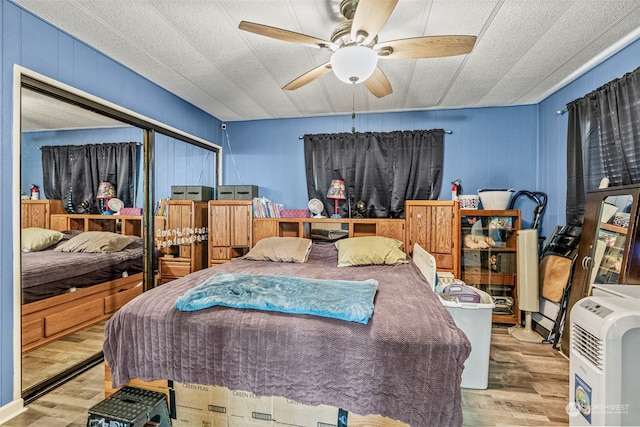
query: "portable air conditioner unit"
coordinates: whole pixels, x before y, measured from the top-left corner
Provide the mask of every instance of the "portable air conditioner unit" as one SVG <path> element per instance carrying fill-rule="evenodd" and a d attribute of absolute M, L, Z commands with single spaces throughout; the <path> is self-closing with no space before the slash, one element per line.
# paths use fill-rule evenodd
<path fill-rule="evenodd" d="M 640 420 L 640 299 L 631 297 L 609 296 L 591 296 L 583 299 L 576 303 L 571 311 L 569 398 L 567 408 L 570 426 L 637 426 Z"/>

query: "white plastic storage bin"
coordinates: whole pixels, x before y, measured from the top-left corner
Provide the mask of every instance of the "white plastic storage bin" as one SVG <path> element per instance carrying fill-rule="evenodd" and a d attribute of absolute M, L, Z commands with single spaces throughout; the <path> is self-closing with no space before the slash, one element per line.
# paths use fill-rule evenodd
<path fill-rule="evenodd" d="M 481 297 L 481 303 L 462 303 L 445 299 L 439 294 L 447 284 L 454 284 L 466 286 L 463 281 L 453 278 L 450 273 L 446 274 L 436 273 L 436 259 L 417 243 L 414 245 L 413 260 L 416 266 L 438 294 L 442 303 L 451 314 L 457 327 L 462 330 L 469 340 L 472 348 L 469 356 L 465 363 L 465 368 L 462 375 L 461 387 L 475 389 L 486 389 L 488 385 L 489 360 L 492 322 L 492 312 L 495 305 L 490 295 L 482 290 L 473 288 Z"/>
<path fill-rule="evenodd" d="M 459 329 L 465 333 L 471 344 L 472 349 L 469 357 L 465 362 L 465 367 L 462 376 L 461 387 L 473 389 L 486 389 L 488 385 L 489 360 L 491 337 L 493 301 L 489 294 L 478 289 L 474 288 L 481 296 L 481 303 L 461 303 L 440 298 L 442 303 L 450 313 Z M 440 285 L 435 289 L 439 292 Z"/>

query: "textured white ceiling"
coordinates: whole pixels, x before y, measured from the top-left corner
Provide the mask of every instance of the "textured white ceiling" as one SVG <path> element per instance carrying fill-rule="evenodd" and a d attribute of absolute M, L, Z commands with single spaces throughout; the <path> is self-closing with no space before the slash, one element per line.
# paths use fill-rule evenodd
<path fill-rule="evenodd" d="M 245 20 L 282 28 L 327 40 L 340 18 L 337 0 L 13 0 L 18 4 L 223 121 L 327 115 L 351 113 L 354 97 L 351 86 L 341 82 L 331 73 L 295 91 L 285 91 L 281 88 L 296 77 L 329 60 L 331 52 L 268 38 L 238 30 L 238 22 Z M 574 78 L 640 37 L 640 2 L 636 0 L 401 0 L 378 36 L 379 42 L 420 36 L 457 34 L 478 36 L 477 42 L 471 54 L 445 58 L 410 60 L 379 60 L 379 66 L 393 86 L 393 94 L 379 99 L 368 93 L 362 85 L 355 85 L 355 110 L 360 113 L 471 107 L 504 106 L 537 103 Z"/>
<path fill-rule="evenodd" d="M 108 117 L 66 102 L 61 102 L 54 98 L 39 93 L 29 89 L 23 88 L 21 92 L 21 132 L 77 129 L 86 128 L 90 129 L 101 128 L 124 127 L 129 125 L 112 119 Z"/>

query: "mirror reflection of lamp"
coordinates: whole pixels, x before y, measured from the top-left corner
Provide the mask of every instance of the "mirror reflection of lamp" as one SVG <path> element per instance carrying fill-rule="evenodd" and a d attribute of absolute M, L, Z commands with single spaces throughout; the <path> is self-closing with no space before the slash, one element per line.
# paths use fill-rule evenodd
<path fill-rule="evenodd" d="M 98 199 L 100 206 L 100 210 L 102 215 L 111 215 L 112 213 L 108 206 L 108 201 L 116 196 L 116 191 L 115 186 L 112 182 L 104 181 L 99 184 L 96 198 Z"/>
<path fill-rule="evenodd" d="M 334 214 L 331 215 L 331 218 L 341 218 L 341 216 L 338 212 L 338 206 L 339 200 L 346 200 L 345 191 L 345 185 L 344 180 L 335 179 L 332 180 L 327 193 L 327 199 L 334 199 Z"/>

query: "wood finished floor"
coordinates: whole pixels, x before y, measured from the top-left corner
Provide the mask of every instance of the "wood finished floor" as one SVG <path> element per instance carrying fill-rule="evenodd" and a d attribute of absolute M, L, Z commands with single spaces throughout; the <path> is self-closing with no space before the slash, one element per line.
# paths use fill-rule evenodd
<path fill-rule="evenodd" d="M 549 344 L 534 344 L 521 342 L 510 336 L 506 328 L 494 327 L 492 331 L 488 388 L 484 390 L 462 389 L 464 425 L 470 427 L 487 426 L 568 426 L 568 416 L 565 410 L 568 399 L 568 381 L 569 361 Z M 104 395 L 104 367 L 99 365 L 30 404 L 25 412 L 2 425 L 8 427 L 47 426 L 55 427 L 70 426 L 77 427 L 86 426 L 88 409 L 102 400 Z"/>
<path fill-rule="evenodd" d="M 88 327 L 83 330 L 62 338 L 24 354 L 22 358 L 22 388 L 27 389 L 73 366 L 102 351 L 102 346 L 104 339 L 104 327 L 106 320 L 97 324 Z"/>

